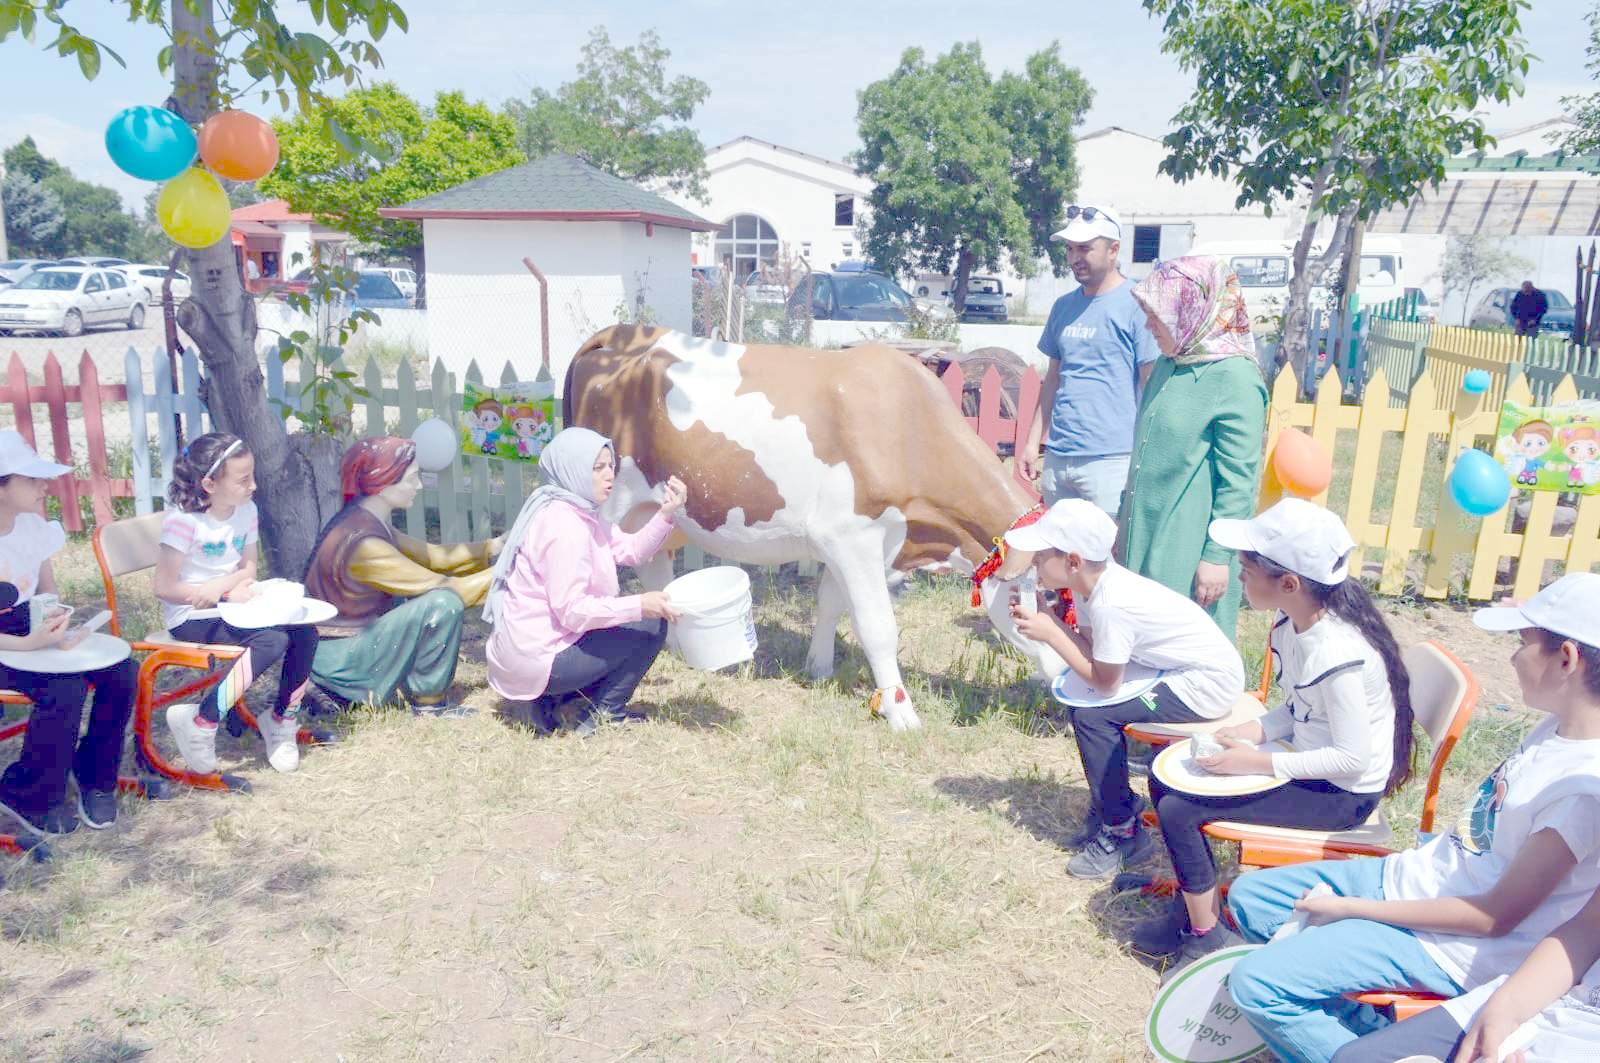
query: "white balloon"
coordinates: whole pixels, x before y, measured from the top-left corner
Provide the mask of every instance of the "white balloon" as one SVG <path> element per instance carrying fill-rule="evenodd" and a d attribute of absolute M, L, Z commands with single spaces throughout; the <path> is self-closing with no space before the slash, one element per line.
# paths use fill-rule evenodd
<path fill-rule="evenodd" d="M 459 441 L 455 432 L 446 421 L 436 417 L 422 422 L 416 428 L 411 437 L 417 448 L 417 460 L 421 471 L 438 472 L 450 466 L 459 449 Z"/>

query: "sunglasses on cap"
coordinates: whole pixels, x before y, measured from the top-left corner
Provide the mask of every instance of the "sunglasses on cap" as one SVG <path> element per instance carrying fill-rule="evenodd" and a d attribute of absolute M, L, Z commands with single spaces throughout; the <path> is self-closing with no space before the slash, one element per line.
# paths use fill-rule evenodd
<path fill-rule="evenodd" d="M 1087 207 L 1075 205 L 1069 205 L 1065 211 L 1065 220 L 1072 221 L 1080 217 L 1087 222 L 1093 222 L 1099 217 L 1111 222 L 1121 233 L 1120 224 L 1114 220 L 1103 210 L 1093 207 Z"/>

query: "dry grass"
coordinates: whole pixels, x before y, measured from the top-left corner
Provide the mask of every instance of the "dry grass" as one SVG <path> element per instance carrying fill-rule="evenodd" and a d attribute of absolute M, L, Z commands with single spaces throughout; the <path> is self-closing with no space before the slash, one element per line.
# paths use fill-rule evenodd
<path fill-rule="evenodd" d="M 1121 949 L 1115 935 L 1142 902 L 1064 876 L 1059 842 L 1079 822 L 1087 800 L 1073 746 L 1037 716 L 1038 696 L 949 584 L 915 582 L 899 604 L 908 677 L 926 728 L 899 736 L 865 718 L 866 671 L 853 641 L 842 645 L 840 678 L 817 686 L 797 678 L 809 630 L 809 589 L 763 584 L 758 661 L 737 675 L 703 675 L 664 658 L 639 692 L 653 722 L 581 739 L 539 739 L 501 718 L 481 679 L 481 635 L 468 638 L 458 688 L 484 713 L 460 724 L 417 720 L 394 710 L 352 712 L 341 745 L 308 751 L 296 776 L 272 774 L 251 742 L 223 754 L 256 784 L 252 796 L 187 793 L 167 803 L 126 802 L 116 831 L 64 840 L 50 865 L 7 860 L 0 929 L 0 1060 L 658 1060 L 1116 1060 L 1145 1058 L 1139 1023 L 1156 987 L 1156 972 Z M 68 599 L 90 603 L 99 583 L 76 543 L 60 567 Z M 1485 731 L 1480 761 L 1507 737 Z"/>

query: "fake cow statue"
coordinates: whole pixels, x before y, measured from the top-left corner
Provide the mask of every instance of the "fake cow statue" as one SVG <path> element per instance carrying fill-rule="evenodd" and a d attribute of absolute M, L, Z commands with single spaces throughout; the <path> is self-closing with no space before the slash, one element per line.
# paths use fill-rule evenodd
<path fill-rule="evenodd" d="M 899 351 L 871 346 L 831 352 L 793 346 L 743 345 L 693 338 L 663 328 L 620 325 L 599 332 L 580 348 L 567 371 L 563 423 L 589 427 L 614 440 L 619 472 L 605 516 L 628 529 L 646 521 L 669 474 L 682 477 L 689 497 L 677 525 L 690 541 L 720 558 L 765 565 L 812 559 L 825 564 L 807 666 L 817 679 L 833 674 L 835 629 L 847 608 L 875 680 L 874 708 L 897 730 L 920 725 L 897 664 L 897 630 L 888 582 L 889 571 L 949 567 L 969 576 L 989 558 L 994 541 L 1031 509 L 1033 503 L 962 417 L 933 374 Z M 981 587 L 983 604 L 997 629 L 1049 677 L 1065 666 L 1053 652 L 1018 635 L 1010 616 L 1010 585 L 1032 558 L 1014 553 Z M 640 572 L 645 585 L 660 589 L 671 579 L 671 558 L 664 552 Z"/>

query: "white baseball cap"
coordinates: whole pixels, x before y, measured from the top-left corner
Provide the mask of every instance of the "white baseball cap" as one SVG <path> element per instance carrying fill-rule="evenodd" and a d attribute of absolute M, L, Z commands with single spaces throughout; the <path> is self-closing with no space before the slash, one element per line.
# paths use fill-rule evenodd
<path fill-rule="evenodd" d="M 1032 552 L 1051 549 L 1080 556 L 1086 561 L 1097 562 L 1110 560 L 1117 533 L 1116 523 L 1101 508 L 1085 499 L 1065 499 L 1057 502 L 1035 523 L 1008 531 L 1005 535 L 1006 543 L 1016 549 Z"/>
<path fill-rule="evenodd" d="M 1072 205 L 1067 208 L 1065 226 L 1051 235 L 1051 241 L 1070 241 L 1076 243 L 1086 243 L 1101 237 L 1120 242 L 1123 238 L 1120 216 L 1114 210 L 1105 207 Z"/>
<path fill-rule="evenodd" d="M 1326 509 L 1304 499 L 1287 498 L 1249 520 L 1221 519 L 1212 521 L 1208 529 L 1211 540 L 1226 548 L 1253 552 L 1302 577 L 1324 585 L 1338 585 L 1348 577 L 1348 555 L 1357 545 L 1339 517 Z"/>
<path fill-rule="evenodd" d="M 12 430 L 0 431 L 0 475 L 21 475 L 42 479 L 51 479 L 71 471 L 71 467 L 50 462 L 41 458 L 18 431 Z"/>
<path fill-rule="evenodd" d="M 1566 573 L 1521 605 L 1480 608 L 1473 614 L 1474 623 L 1482 629 L 1500 632 L 1517 631 L 1529 628 L 1540 628 L 1591 647 L 1600 647 L 1600 574 L 1589 572 Z"/>

